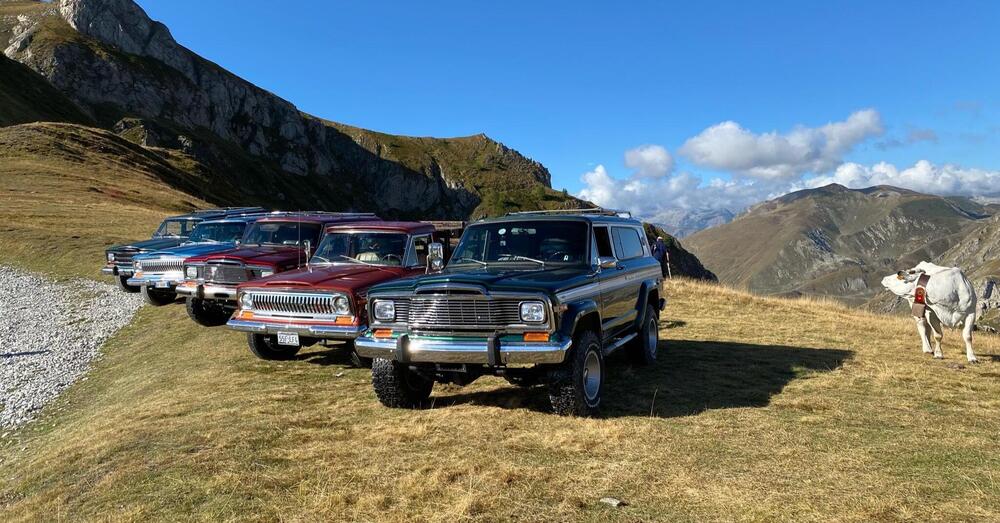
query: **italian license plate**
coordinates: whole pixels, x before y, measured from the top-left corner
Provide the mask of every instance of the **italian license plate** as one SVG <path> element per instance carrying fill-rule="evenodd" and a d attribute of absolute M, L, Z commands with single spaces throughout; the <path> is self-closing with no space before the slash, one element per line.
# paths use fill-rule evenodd
<path fill-rule="evenodd" d="M 279 345 L 297 346 L 300 344 L 299 337 L 297 333 L 287 333 L 279 332 L 277 335 L 277 340 Z"/>

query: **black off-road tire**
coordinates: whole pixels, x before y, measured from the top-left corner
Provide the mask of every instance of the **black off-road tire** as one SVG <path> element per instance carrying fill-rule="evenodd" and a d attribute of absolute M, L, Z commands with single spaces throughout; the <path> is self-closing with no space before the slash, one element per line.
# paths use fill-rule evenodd
<path fill-rule="evenodd" d="M 221 306 L 204 299 L 190 297 L 186 299 L 186 310 L 189 318 L 199 325 L 207 327 L 213 327 L 225 325 L 231 316 L 231 312 Z"/>
<path fill-rule="evenodd" d="M 129 285 L 126 281 L 130 278 L 128 276 L 120 275 L 115 278 L 120 289 L 128 293 L 137 293 L 141 292 L 141 287 Z"/>
<path fill-rule="evenodd" d="M 550 371 L 548 383 L 550 401 L 555 413 L 570 416 L 593 416 L 599 411 L 606 370 L 601 342 L 597 334 L 591 331 L 584 331 L 577 334 L 574 340 L 573 347 L 566 361 L 558 368 Z"/>
<path fill-rule="evenodd" d="M 249 333 L 247 335 L 248 345 L 252 353 L 261 359 L 268 360 L 291 360 L 300 350 L 302 346 L 291 346 L 279 345 L 277 342 L 277 336 Z"/>
<path fill-rule="evenodd" d="M 149 286 L 143 286 L 141 291 L 142 295 L 146 302 L 154 306 L 163 306 L 168 305 L 176 301 L 177 296 L 176 292 L 170 291 L 163 291 L 154 289 Z"/>
<path fill-rule="evenodd" d="M 351 364 L 355 367 L 360 368 L 371 368 L 373 363 L 372 358 L 363 357 L 358 354 L 353 340 L 345 342 L 344 347 L 348 352 Z"/>
<path fill-rule="evenodd" d="M 376 357 L 372 364 L 372 381 L 374 390 L 380 402 L 387 407 L 396 408 L 414 408 L 422 406 L 430 396 L 434 382 L 410 370 L 407 366 L 394 361 Z"/>
<path fill-rule="evenodd" d="M 646 309 L 641 326 L 637 335 L 628 345 L 627 350 L 628 357 L 634 364 L 644 366 L 651 365 L 656 362 L 659 337 L 659 323 L 655 308 L 650 305 Z"/>

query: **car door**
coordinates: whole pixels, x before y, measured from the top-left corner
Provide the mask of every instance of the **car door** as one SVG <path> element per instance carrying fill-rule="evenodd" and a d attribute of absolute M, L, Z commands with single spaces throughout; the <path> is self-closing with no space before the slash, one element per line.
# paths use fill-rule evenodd
<path fill-rule="evenodd" d="M 642 280 L 639 276 L 647 262 L 648 253 L 637 227 L 625 225 L 621 226 L 614 225 L 610 227 L 612 243 L 617 261 L 616 267 L 612 270 L 605 270 L 606 276 L 602 284 L 602 296 L 607 314 L 605 318 L 605 328 L 608 335 L 613 336 L 630 327 L 636 319 L 638 296 Z"/>

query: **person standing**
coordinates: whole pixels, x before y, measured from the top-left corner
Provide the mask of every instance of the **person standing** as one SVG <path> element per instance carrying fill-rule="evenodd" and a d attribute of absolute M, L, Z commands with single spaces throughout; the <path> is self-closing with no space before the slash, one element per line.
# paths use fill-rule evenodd
<path fill-rule="evenodd" d="M 652 247 L 652 256 L 661 264 L 661 271 L 663 276 L 667 276 L 668 272 L 667 265 L 669 262 L 669 255 L 662 236 L 656 238 L 656 240 Z"/>

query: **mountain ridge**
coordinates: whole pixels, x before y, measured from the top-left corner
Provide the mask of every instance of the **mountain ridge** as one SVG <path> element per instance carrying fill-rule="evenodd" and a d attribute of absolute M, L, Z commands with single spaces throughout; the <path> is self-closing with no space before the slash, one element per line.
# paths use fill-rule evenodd
<path fill-rule="evenodd" d="M 963 197 L 941 197 L 890 186 L 876 186 L 856 190 L 833 184 L 823 187 L 798 191 L 756 205 L 727 224 L 707 229 L 686 238 L 686 244 L 721 281 L 765 294 L 830 296 L 857 305 L 863 304 L 880 291 L 879 281 L 884 275 L 924 260 L 935 260 L 961 241 L 976 225 L 994 213 L 996 209 Z"/>

